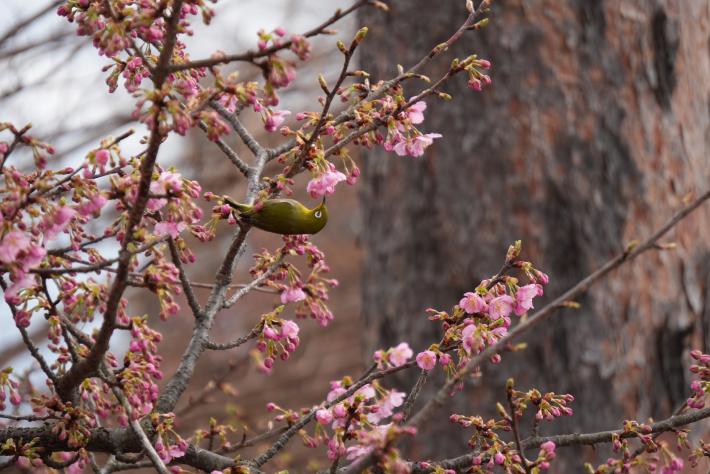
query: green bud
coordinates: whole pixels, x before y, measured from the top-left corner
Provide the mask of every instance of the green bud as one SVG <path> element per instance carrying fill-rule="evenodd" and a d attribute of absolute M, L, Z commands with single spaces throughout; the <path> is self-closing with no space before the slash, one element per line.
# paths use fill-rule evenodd
<path fill-rule="evenodd" d="M 625 250 L 625 253 L 629 253 L 633 251 L 639 244 L 640 243 L 638 240 L 634 240 L 628 243 Z"/>
<path fill-rule="evenodd" d="M 385 12 L 389 12 L 389 6 L 385 3 L 381 1 L 377 0 L 371 0 L 371 4 L 376 8 L 381 10 Z"/>
<path fill-rule="evenodd" d="M 355 45 L 359 44 L 366 36 L 368 32 L 368 28 L 367 27 L 363 27 L 357 32 L 354 38 L 354 41 Z"/>
<path fill-rule="evenodd" d="M 443 42 L 434 47 L 430 55 L 431 56 L 438 54 L 447 49 L 448 49 L 448 44 L 445 42 Z"/>
<path fill-rule="evenodd" d="M 521 252 L 522 242 L 521 240 L 517 240 L 514 244 L 509 247 L 506 257 L 506 263 L 511 263 L 518 258 Z"/>
<path fill-rule="evenodd" d="M 329 89 L 328 88 L 326 80 L 323 74 L 319 74 L 318 79 L 319 85 L 326 95 L 330 93 Z"/>
<path fill-rule="evenodd" d="M 348 54 L 348 51 L 343 41 L 338 40 L 336 44 L 337 48 L 344 54 Z"/>

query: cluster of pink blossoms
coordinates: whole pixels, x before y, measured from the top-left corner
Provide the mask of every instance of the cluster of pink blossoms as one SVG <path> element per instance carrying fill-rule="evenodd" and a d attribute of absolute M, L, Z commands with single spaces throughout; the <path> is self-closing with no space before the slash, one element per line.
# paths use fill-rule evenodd
<path fill-rule="evenodd" d="M 536 283 L 516 287 L 512 296 L 507 292 L 507 286 L 499 282 L 487 290 L 484 282 L 475 292 L 466 292 L 454 311 L 454 319 L 443 311 L 429 310 L 433 315 L 430 319 L 444 321 L 446 332 L 445 340 L 460 341 L 459 356 L 460 364 L 464 363 L 474 355 L 480 352 L 486 347 L 494 344 L 507 333 L 511 323 L 510 315 L 514 313 L 519 316 L 526 314 L 533 306 L 533 298 L 544 295 L 542 284 Z M 441 351 L 438 344 L 416 355 L 416 362 L 422 370 L 432 370 L 438 361 L 442 366 L 449 367 L 453 361 L 450 355 Z M 494 363 L 500 361 L 500 355 L 496 354 L 492 359 Z M 461 316 L 463 321 L 451 324 Z"/>
<path fill-rule="evenodd" d="M 315 447 L 321 444 L 326 445 L 328 458 L 332 460 L 343 456 L 350 460 L 355 460 L 369 453 L 374 449 L 384 447 L 386 436 L 391 430 L 408 430 L 406 434 L 414 434 L 413 430 L 400 427 L 393 423 L 400 421 L 400 416 L 394 411 L 403 405 L 407 394 L 393 389 L 389 390 L 376 383 L 365 385 L 343 400 L 335 402 L 346 394 L 352 382 L 348 377 L 340 381 L 333 381 L 326 399 L 329 406 L 317 409 L 315 416 L 318 425 L 313 437 L 303 435 L 305 444 L 310 447 Z M 348 446 L 344 443 L 346 427 L 349 439 L 356 439 L 355 443 Z"/>
<path fill-rule="evenodd" d="M 413 352 L 408 343 L 403 342 L 394 347 L 386 350 L 378 350 L 375 352 L 373 357 L 379 369 L 384 369 L 390 367 L 399 367 L 407 363 L 413 357 Z"/>
<path fill-rule="evenodd" d="M 292 321 L 281 319 L 276 316 L 282 311 L 278 309 L 262 317 L 263 324 L 263 328 L 256 345 L 257 350 L 265 356 L 259 368 L 264 373 L 270 373 L 273 367 L 274 362 L 277 357 L 284 361 L 289 359 L 291 353 L 295 352 L 300 343 L 300 339 L 298 335 L 300 330 L 299 325 Z"/>
<path fill-rule="evenodd" d="M 9 377 L 12 373 L 12 368 L 7 368 L 0 371 L 0 410 L 5 410 L 6 406 L 6 400 L 9 398 L 11 404 L 17 406 L 22 402 L 21 397 L 18 390 L 19 386 L 18 382 L 14 381 Z"/>
<path fill-rule="evenodd" d="M 330 272 L 330 268 L 326 262 L 323 252 L 311 242 L 308 235 L 283 236 L 284 245 L 273 254 L 265 250 L 255 256 L 256 261 L 250 272 L 256 279 L 276 263 L 280 256 L 287 255 L 303 256 L 310 271 L 305 278 L 297 267 L 289 262 L 284 262 L 261 284 L 279 291 L 282 304 L 296 303 L 295 312 L 296 316 L 300 318 L 312 317 L 324 328 L 334 317 L 332 313 L 326 304 L 329 298 L 329 289 L 338 286 L 337 279 L 326 278 L 322 275 Z"/>
<path fill-rule="evenodd" d="M 307 185 L 307 190 L 311 197 L 318 198 L 334 194 L 336 185 L 341 182 L 348 180 L 345 174 L 337 170 L 332 163 L 328 162 L 327 165 L 327 169 L 321 172 L 321 174 L 310 180 Z"/>
<path fill-rule="evenodd" d="M 474 432 L 469 441 L 469 445 L 474 451 L 475 455 L 472 460 L 470 472 L 480 474 L 492 472 L 491 469 L 498 466 L 504 468 L 506 472 L 536 472 L 548 470 L 555 455 L 556 444 L 550 440 L 541 444 L 539 453 L 536 459 L 524 461 L 514 442 L 507 442 L 500 435 L 513 429 L 515 421 L 521 418 L 529 407 L 539 407 L 538 416 L 541 410 L 549 411 L 551 409 L 556 412 L 554 416 L 545 419 L 553 419 L 564 414 L 571 415 L 571 410 L 563 413 L 560 409 L 565 409 L 567 404 L 573 401 L 574 397 L 568 394 L 560 395 L 550 392 L 543 395 L 536 389 L 532 389 L 525 392 L 514 389 L 514 381 L 509 378 L 507 384 L 508 397 L 511 409 L 510 413 L 500 405 L 496 408 L 501 419 L 485 419 L 480 416 L 469 416 L 456 414 L 450 415 L 450 421 L 466 428 L 473 428 Z M 536 415 L 537 420 L 541 419 Z"/>
<path fill-rule="evenodd" d="M 690 352 L 690 356 L 698 363 L 692 365 L 690 368 L 691 373 L 695 374 L 698 378 L 692 382 L 690 387 L 694 395 L 686 401 L 689 408 L 693 408 L 700 409 L 704 407 L 710 392 L 710 355 L 702 353 L 699 349 Z"/>
<path fill-rule="evenodd" d="M 68 169 L 57 172 L 47 171 L 30 175 L 24 175 L 11 166 L 6 166 L 3 170 L 5 189 L 2 194 L 3 202 L 0 206 L 0 262 L 6 271 L 10 273 L 12 283 L 4 292 L 5 301 L 18 306 L 22 300 L 19 292 L 33 287 L 37 282 L 33 271 L 39 267 L 47 255 L 47 249 L 53 247 L 64 233 L 70 233 L 74 241 L 82 235 L 79 226 L 98 214 L 106 202 L 106 198 L 89 179 L 81 183 L 86 188 L 76 191 L 75 205 L 68 205 L 64 199 L 43 203 L 40 212 L 40 201 L 32 205 L 29 202 L 33 193 L 38 197 L 43 197 L 44 193 L 39 191 L 41 186 L 46 186 L 51 189 L 63 176 L 71 174 L 74 170 Z M 18 325 L 26 327 L 29 323 L 28 314 L 21 310 L 15 314 Z"/>
<path fill-rule="evenodd" d="M 396 115 L 391 114 L 397 110 L 399 106 L 390 96 L 382 100 L 382 113 L 389 117 L 387 124 L 388 135 L 382 146 L 388 151 L 393 151 L 400 156 L 408 156 L 417 157 L 422 156 L 427 148 L 433 143 L 434 139 L 441 137 L 443 135 L 436 133 L 421 134 L 414 125 L 424 122 L 424 111 L 427 107 L 425 101 L 420 101 L 416 102 L 403 111 Z"/>

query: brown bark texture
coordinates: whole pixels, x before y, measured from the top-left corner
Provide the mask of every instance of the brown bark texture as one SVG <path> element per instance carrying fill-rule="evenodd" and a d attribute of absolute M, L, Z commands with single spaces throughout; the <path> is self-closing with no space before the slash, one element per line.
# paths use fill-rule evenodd
<path fill-rule="evenodd" d="M 430 100 L 424 130 L 444 134 L 421 159 L 392 156 L 379 149 L 367 153 L 364 170 L 362 243 L 365 257 L 362 294 L 367 350 L 409 340 L 416 352 L 424 349 L 440 335 L 423 311 L 428 307 L 448 309 L 482 279 L 497 272 L 509 243 L 523 239 L 523 256 L 551 275 L 546 298 L 565 290 L 637 238 L 647 236 L 681 206 L 686 194 L 708 189 L 710 134 L 710 4 L 705 0 L 560 0 L 508 0 L 495 2 L 487 29 L 469 33 L 452 51 L 451 57 L 474 52 L 492 61 L 493 86 L 479 93 L 468 90 L 463 76 L 446 85 L 456 100 L 444 103 Z M 709 250 L 710 210 L 702 209 L 672 232 L 677 250 L 652 253 L 615 273 L 581 300 L 581 310 L 568 310 L 526 338 L 530 348 L 517 354 L 505 354 L 501 365 L 485 367 L 482 379 L 457 397 L 421 435 L 419 452 L 435 458 L 462 453 L 468 435 L 447 423 L 449 413 L 493 413 L 495 401 L 504 401 L 503 380 L 512 375 L 521 389 L 531 387 L 575 395 L 575 416 L 544 427 L 543 434 L 616 428 L 624 418 L 666 417 L 689 395 L 688 347 L 707 350 L 710 343 L 710 254 Z M 388 77 L 394 71 L 393 56 L 406 67 L 417 61 L 431 46 L 445 40 L 465 18 L 464 0 L 393 0 L 389 15 L 363 10 L 359 21 L 371 28 L 360 61 L 374 77 Z M 450 63 L 441 61 L 427 71 L 432 78 L 443 74 Z M 584 460 L 598 461 L 604 451 L 584 450 Z M 565 456 L 580 467 L 580 450 Z M 430 381 L 420 401 L 426 399 L 437 381 Z M 411 378 L 399 382 L 406 388 L 414 382 Z"/>

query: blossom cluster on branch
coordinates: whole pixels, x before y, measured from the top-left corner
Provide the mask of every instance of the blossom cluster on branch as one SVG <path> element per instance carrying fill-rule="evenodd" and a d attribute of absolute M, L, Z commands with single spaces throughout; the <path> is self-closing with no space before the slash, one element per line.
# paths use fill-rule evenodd
<path fill-rule="evenodd" d="M 247 344 L 259 369 L 267 374 L 279 369 L 302 344 L 302 319 L 312 319 L 325 330 L 335 316 L 328 306 L 329 290 L 337 285 L 323 253 L 308 235 L 285 235 L 281 247 L 256 253 L 249 282 L 236 288 L 231 282 L 251 228 L 226 200 L 157 158 L 165 139 L 200 127 L 248 183 L 244 201 L 258 211 L 267 200 L 292 193 L 299 173 L 310 175 L 305 190 L 315 199 L 335 194 L 341 182 L 354 186 L 360 178 L 356 149 L 381 146 L 396 158 L 422 156 L 443 135 L 423 130 L 428 99 L 452 100 L 444 86 L 462 75 L 474 92 L 491 85 L 491 62 L 474 54 L 454 59 L 439 79 L 424 76 L 425 65 L 443 55 L 468 32 L 485 27 L 490 0 L 466 1 L 467 14 L 459 29 L 409 69 L 400 67 L 392 78 L 374 78 L 350 64 L 369 31 L 364 26 L 349 40 L 338 40 L 334 45 L 343 57 L 339 75 L 329 82 L 322 74 L 314 79 L 321 91 L 318 110 L 291 111 L 280 108 L 279 92 L 293 84 L 300 66 L 311 58 L 310 37 L 335 33 L 329 26 L 360 8 L 389 9 L 383 0 L 359 0 L 308 32 L 290 34 L 283 27 L 258 32 L 253 49 L 235 55 L 217 51 L 210 58 L 191 60 L 184 40 L 198 16 L 206 25 L 216 14 L 207 0 L 66 0 L 57 11 L 110 62 L 104 69 L 109 93 L 122 86 L 135 97 L 134 118 L 144 125 L 143 150 L 127 157 L 121 146 L 134 132 L 106 138 L 72 167 L 52 168 L 53 147 L 9 123 L 0 123 L 0 287 L 17 329 L 46 384 L 36 387 L 29 375 L 8 367 L 0 369 L 0 452 L 5 464 L 31 469 L 106 472 L 147 465 L 162 473 L 200 471 L 215 473 L 258 472 L 297 436 L 309 447 L 320 449 L 332 472 L 455 472 L 539 472 L 550 467 L 560 440 L 521 438 L 520 419 L 530 412 L 535 424 L 572 414 L 573 395 L 517 390 L 509 380 L 506 407 L 498 404 L 498 418 L 487 420 L 477 414 L 447 414 L 452 422 L 474 432 L 469 441 L 471 452 L 459 460 L 410 460 L 397 446 L 402 437 L 423 436 L 423 421 L 447 396 L 453 396 L 487 359 L 497 364 L 505 351 L 523 350 L 526 345 L 511 341 L 560 307 L 575 306 L 571 300 L 557 301 L 532 313 L 550 278 L 521 257 L 520 241 L 510 247 L 500 271 L 467 292 L 450 311 L 428 309 L 429 319 L 440 326 L 441 339 L 414 351 L 407 342 L 374 351 L 372 367 L 359 377 L 347 376 L 332 382 L 319 405 L 298 409 L 266 404 L 278 428 L 250 439 L 237 427 L 210 420 L 192 434 L 181 431 L 176 406 L 192 381 L 198 360 L 207 350 L 230 350 Z M 626 472 L 633 466 L 663 466 L 664 472 L 678 472 L 683 463 L 650 434 L 674 429 L 686 448 L 684 426 L 710 415 L 704 407 L 710 388 L 710 356 L 694 351 L 691 372 L 697 376 L 683 411 L 662 426 L 626 421 L 623 430 L 597 442 L 611 442 L 622 459 L 612 459 L 592 472 Z M 273 304 L 260 315 L 249 332 L 224 343 L 211 340 L 214 318 L 257 288 L 275 293 Z M 188 234 L 203 243 L 228 234 L 231 239 L 203 303 L 197 298 L 189 272 L 196 259 Z M 163 368 L 161 327 L 182 311 L 192 315 L 193 328 L 176 371 L 167 374 Z M 438 365 L 446 374 L 446 385 L 416 413 L 412 410 L 429 375 Z M 595 278 L 651 248 L 666 231 L 710 196 L 706 194 L 685 209 L 683 215 L 640 247 L 624 253 Z M 156 315 L 136 314 L 125 294 L 130 287 L 154 295 L 160 305 Z M 269 149 L 241 122 L 245 114 L 256 114 L 267 132 L 280 134 L 280 144 Z M 388 387 L 388 375 L 419 368 L 418 383 L 407 392 Z M 224 66 L 240 62 L 259 70 L 261 79 L 247 81 Z M 31 342 L 27 330 L 46 320 L 46 348 Z M 252 459 L 241 458 L 240 449 L 273 438 L 278 439 Z M 245 160 L 224 139 L 234 134 L 253 156 Z M 130 341 L 124 354 L 114 353 L 110 344 L 120 332 Z M 692 450 L 694 462 L 708 452 L 707 444 Z M 214 203 L 210 216 L 204 217 L 199 201 Z M 638 438 L 645 449 L 634 453 L 629 439 Z M 569 300 L 589 288 L 586 282 L 572 290 Z M 279 164 L 273 176 L 263 172 L 268 162 Z M 102 467 L 95 452 L 110 455 Z M 292 309 L 296 320 L 284 315 Z"/>

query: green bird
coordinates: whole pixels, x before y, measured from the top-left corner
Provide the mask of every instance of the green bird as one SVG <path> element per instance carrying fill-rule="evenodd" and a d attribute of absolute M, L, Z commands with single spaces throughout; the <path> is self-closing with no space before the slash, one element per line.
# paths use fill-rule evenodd
<path fill-rule="evenodd" d="M 224 201 L 239 212 L 239 216 L 242 221 L 265 231 L 284 235 L 301 234 L 314 234 L 323 229 L 327 222 L 328 216 L 325 200 L 318 206 L 312 209 L 306 207 L 298 201 L 291 199 L 267 199 L 257 208 L 253 205 L 238 203 L 225 196 Z"/>

